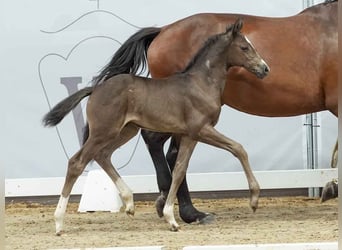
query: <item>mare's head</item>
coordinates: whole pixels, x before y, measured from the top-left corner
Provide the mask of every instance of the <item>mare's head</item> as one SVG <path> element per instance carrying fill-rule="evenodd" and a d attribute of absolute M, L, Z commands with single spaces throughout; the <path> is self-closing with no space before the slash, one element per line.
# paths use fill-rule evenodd
<path fill-rule="evenodd" d="M 238 19 L 234 24 L 228 26 L 224 35 L 224 39 L 225 38 L 229 44 L 225 52 L 227 59 L 226 57 L 227 62 L 227 66 L 239 66 L 243 67 L 249 71 L 254 74 L 259 78 L 263 78 L 268 74 L 270 70 L 268 66 L 264 60 L 260 56 L 250 41 L 241 32 L 243 24 L 242 20 Z"/>

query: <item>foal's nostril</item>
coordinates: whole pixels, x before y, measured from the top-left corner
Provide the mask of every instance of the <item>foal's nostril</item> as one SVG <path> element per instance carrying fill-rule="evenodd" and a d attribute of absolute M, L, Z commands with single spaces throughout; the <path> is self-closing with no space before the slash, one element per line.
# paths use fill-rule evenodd
<path fill-rule="evenodd" d="M 265 73 L 269 73 L 270 70 L 268 66 L 266 64 L 264 67 L 264 71 Z"/>

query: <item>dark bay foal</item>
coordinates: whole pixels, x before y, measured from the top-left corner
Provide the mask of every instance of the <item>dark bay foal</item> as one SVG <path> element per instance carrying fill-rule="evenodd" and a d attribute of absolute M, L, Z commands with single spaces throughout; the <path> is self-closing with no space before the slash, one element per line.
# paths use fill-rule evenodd
<path fill-rule="evenodd" d="M 221 148 L 230 152 L 239 159 L 246 175 L 251 193 L 250 205 L 254 211 L 257 207 L 260 190 L 259 185 L 253 174 L 249 164 L 247 154 L 241 145 L 219 133 L 213 128 L 218 120 L 221 108 L 221 97 L 225 87 L 227 70 L 233 66 L 243 67 L 260 78 L 266 77 L 270 69 L 245 36 L 241 33 L 242 21 L 238 19 L 233 25 L 229 25 L 224 33 L 211 36 L 189 64 L 184 71 L 163 79 L 155 79 L 140 77 L 128 74 L 123 74 L 112 77 L 97 85 L 85 88 L 66 98 L 58 104 L 44 117 L 43 121 L 46 126 L 56 126 L 83 98 L 90 96 L 87 105 L 87 118 L 89 125 L 89 136 L 82 147 L 69 161 L 67 173 L 63 189 L 55 212 L 56 234 L 60 235 L 63 229 L 63 222 L 67 204 L 73 185 L 91 160 L 95 160 L 112 179 L 120 193 L 126 208 L 127 215 L 134 215 L 134 205 L 132 192 L 117 172 L 111 162 L 111 155 L 119 147 L 124 144 L 137 134 L 140 128 L 155 131 L 175 134 L 179 139 L 179 151 L 173 172 L 171 187 L 162 212 L 172 231 L 177 231 L 179 226 L 174 217 L 174 204 L 179 186 L 185 176 L 189 160 L 197 141 L 205 143 Z"/>

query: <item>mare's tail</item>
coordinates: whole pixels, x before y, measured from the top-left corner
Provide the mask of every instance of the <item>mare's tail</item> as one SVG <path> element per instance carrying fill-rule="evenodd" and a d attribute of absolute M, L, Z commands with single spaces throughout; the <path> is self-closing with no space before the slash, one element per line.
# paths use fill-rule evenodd
<path fill-rule="evenodd" d="M 111 60 L 101 71 L 99 75 L 94 78 L 94 83 L 97 84 L 103 80 L 108 79 L 116 75 L 121 74 L 127 73 L 136 74 L 142 73 L 147 67 L 147 63 L 146 59 L 147 51 L 151 43 L 154 39 L 160 32 L 162 28 L 152 27 L 148 27 L 140 30 L 127 39 L 116 52 L 113 56 Z"/>
<path fill-rule="evenodd" d="M 113 56 L 111 60 L 101 71 L 99 75 L 94 78 L 95 85 L 116 75 L 125 73 L 138 74 L 142 73 L 147 67 L 147 51 L 151 43 L 154 39 L 160 32 L 162 28 L 152 27 L 148 27 L 140 30 L 127 39 L 122 45 L 116 52 Z M 84 126 L 83 135 L 83 142 L 84 144 L 89 136 L 89 127 L 88 123 Z"/>
<path fill-rule="evenodd" d="M 56 126 L 70 111 L 76 107 L 79 102 L 84 98 L 90 95 L 93 91 L 94 87 L 87 87 L 78 91 L 72 95 L 66 98 L 60 102 L 47 113 L 43 118 L 43 125 L 46 126 Z"/>

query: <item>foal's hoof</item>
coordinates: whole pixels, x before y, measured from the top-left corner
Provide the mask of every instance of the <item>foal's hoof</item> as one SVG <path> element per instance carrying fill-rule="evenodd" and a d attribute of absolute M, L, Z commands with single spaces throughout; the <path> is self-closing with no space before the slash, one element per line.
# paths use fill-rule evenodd
<path fill-rule="evenodd" d="M 131 211 L 126 211 L 126 214 L 129 216 L 127 217 L 134 218 L 134 210 L 133 212 Z"/>
<path fill-rule="evenodd" d="M 166 200 L 164 196 L 160 195 L 156 200 L 155 202 L 155 206 L 157 211 L 158 216 L 161 218 L 164 216 L 163 213 L 163 209 L 165 205 Z"/>
<path fill-rule="evenodd" d="M 253 191 L 251 195 L 250 202 L 250 206 L 252 209 L 254 213 L 258 207 L 259 196 L 260 194 L 260 190 L 255 190 L 257 191 Z"/>
<path fill-rule="evenodd" d="M 178 232 L 180 230 L 180 226 L 176 224 L 172 224 L 170 230 L 170 231 L 174 232 Z"/>
<path fill-rule="evenodd" d="M 254 213 L 255 213 L 258 207 L 258 204 L 250 204 L 251 208 L 253 212 Z"/>
<path fill-rule="evenodd" d="M 131 209 L 129 209 L 125 211 L 127 215 L 131 218 L 135 217 L 134 216 L 135 211 Z"/>
<path fill-rule="evenodd" d="M 331 181 L 327 183 L 323 189 L 321 198 L 321 202 L 324 202 L 330 199 L 332 199 L 338 197 L 338 183 L 335 181 Z"/>
<path fill-rule="evenodd" d="M 58 233 L 57 231 L 55 235 L 57 236 L 61 236 L 63 233 L 63 231 L 59 231 Z"/>

